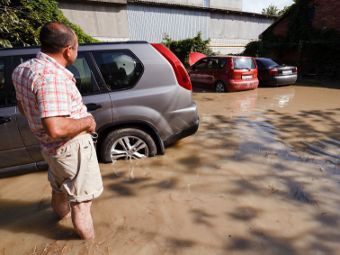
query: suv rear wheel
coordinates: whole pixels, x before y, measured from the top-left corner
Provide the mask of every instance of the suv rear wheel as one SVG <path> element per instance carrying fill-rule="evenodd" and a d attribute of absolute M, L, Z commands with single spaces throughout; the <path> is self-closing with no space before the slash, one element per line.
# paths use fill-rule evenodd
<path fill-rule="evenodd" d="M 143 131 L 139 129 L 133 128 L 124 128 L 122 129 L 118 129 L 113 131 L 107 136 L 103 142 L 101 150 L 101 157 L 104 162 L 112 162 L 113 160 L 126 159 L 137 159 L 154 156 L 157 152 L 157 148 L 151 136 Z"/>
<path fill-rule="evenodd" d="M 215 92 L 220 93 L 222 93 L 226 91 L 225 84 L 221 81 L 217 81 L 215 85 Z"/>

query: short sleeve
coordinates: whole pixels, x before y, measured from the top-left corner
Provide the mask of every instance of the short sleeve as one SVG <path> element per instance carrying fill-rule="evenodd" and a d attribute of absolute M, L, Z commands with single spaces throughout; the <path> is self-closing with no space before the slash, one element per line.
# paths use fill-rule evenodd
<path fill-rule="evenodd" d="M 21 73 L 21 69 L 18 67 L 16 67 L 12 74 L 12 80 L 14 88 L 16 93 L 16 97 L 17 101 L 21 101 L 22 99 L 22 89 L 20 85 L 19 84 L 19 78 Z"/>
<path fill-rule="evenodd" d="M 68 85 L 67 81 L 64 76 L 52 74 L 44 74 L 46 75 L 41 75 L 35 80 L 34 85 L 34 90 L 36 97 L 37 105 L 41 118 L 52 117 L 65 116 L 69 116 L 71 112 L 71 107 L 70 98 L 68 90 Z"/>

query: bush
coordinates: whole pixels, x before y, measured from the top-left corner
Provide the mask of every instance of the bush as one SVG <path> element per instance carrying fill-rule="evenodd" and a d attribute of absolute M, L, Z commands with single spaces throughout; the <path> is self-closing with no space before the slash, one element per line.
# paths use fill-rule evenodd
<path fill-rule="evenodd" d="M 80 43 L 96 42 L 96 40 L 83 32 L 80 27 L 69 22 L 58 7 L 56 0 L 37 0 L 33 1 L 29 0 L 0 0 L 0 23 L 2 24 L 0 27 L 0 47 L 15 47 L 24 46 L 39 45 L 39 36 L 40 28 L 46 23 L 52 21 L 58 21 L 64 23 L 72 28 L 77 35 Z"/>
<path fill-rule="evenodd" d="M 201 33 L 198 33 L 196 37 L 177 41 L 172 40 L 169 36 L 165 36 L 163 40 L 163 43 L 180 59 L 185 66 L 188 66 L 188 58 L 190 53 L 193 52 L 200 52 L 207 55 L 214 55 L 213 51 L 210 49 L 208 45 L 209 45 L 210 39 L 206 40 L 202 40 Z"/>

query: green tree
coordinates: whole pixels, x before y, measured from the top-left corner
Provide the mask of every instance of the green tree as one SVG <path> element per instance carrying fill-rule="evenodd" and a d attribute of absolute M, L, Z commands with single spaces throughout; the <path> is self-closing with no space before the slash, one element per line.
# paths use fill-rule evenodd
<path fill-rule="evenodd" d="M 182 62 L 184 65 L 188 66 L 188 57 L 191 51 L 192 52 L 200 52 L 207 55 L 214 55 L 213 51 L 209 48 L 210 39 L 206 40 L 203 40 L 200 31 L 194 38 L 190 38 L 176 41 L 171 39 L 170 37 L 166 35 L 163 39 L 162 43 L 166 45 Z"/>
<path fill-rule="evenodd" d="M 274 5 L 270 5 L 266 8 L 263 8 L 261 13 L 265 15 L 276 16 L 280 15 L 279 14 L 279 9 Z"/>
<path fill-rule="evenodd" d="M 278 15 L 278 16 L 282 16 L 283 15 L 288 11 L 290 11 L 288 10 L 292 7 L 290 6 L 285 6 L 283 9 L 279 10 Z"/>
<path fill-rule="evenodd" d="M 69 22 L 58 7 L 56 0 L 37 0 L 33 1 L 29 0 L 0 0 L 0 47 L 15 47 L 22 46 L 39 45 L 39 33 L 41 26 L 50 21 L 60 21 L 71 27 L 76 33 L 79 39 L 79 43 L 95 42 L 96 40 L 83 32 L 80 27 Z"/>

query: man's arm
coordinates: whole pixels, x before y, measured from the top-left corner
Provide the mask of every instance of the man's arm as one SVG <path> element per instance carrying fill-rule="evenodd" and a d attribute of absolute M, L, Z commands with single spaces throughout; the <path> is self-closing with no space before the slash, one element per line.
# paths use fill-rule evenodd
<path fill-rule="evenodd" d="M 42 123 L 47 133 L 51 138 L 56 139 L 71 138 L 83 132 L 91 133 L 95 131 L 96 124 L 94 118 L 91 116 L 79 119 L 74 119 L 63 117 L 48 117 L 42 119 Z"/>

